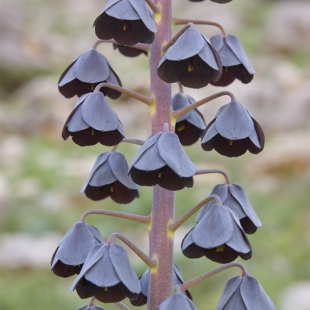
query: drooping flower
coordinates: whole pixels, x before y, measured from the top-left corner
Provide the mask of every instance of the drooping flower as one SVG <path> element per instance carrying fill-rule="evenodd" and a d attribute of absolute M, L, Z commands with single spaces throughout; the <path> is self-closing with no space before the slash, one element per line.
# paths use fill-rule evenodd
<path fill-rule="evenodd" d="M 130 301 L 132 305 L 137 306 L 141 306 L 146 304 L 147 303 L 149 283 L 149 269 L 147 269 L 140 278 L 141 293 L 139 294 L 137 299 L 136 300 L 132 300 Z M 172 283 L 174 286 L 184 284 L 181 272 L 177 264 L 173 263 L 172 276 Z M 192 299 L 192 296 L 188 290 L 185 291 L 181 293 L 185 294 L 189 299 L 193 300 Z"/>
<path fill-rule="evenodd" d="M 201 145 L 205 151 L 210 151 L 214 149 L 222 155 L 230 157 L 237 157 L 243 155 L 247 150 L 251 153 L 256 154 L 260 153 L 264 147 L 265 138 L 261 127 L 255 119 L 254 120 L 244 105 L 233 99 L 231 102 L 220 108 L 213 120 L 209 123 L 202 136 Z"/>
<path fill-rule="evenodd" d="M 206 86 L 212 81 L 216 81 L 220 78 L 222 71 L 222 67 L 220 57 L 207 38 L 192 27 L 189 27 L 165 53 L 160 60 L 157 71 L 159 77 L 164 81 L 168 83 L 180 82 L 183 86 L 194 88 L 200 88 Z"/>
<path fill-rule="evenodd" d="M 95 227 L 86 223 L 79 221 L 72 226 L 60 242 L 57 248 L 52 257 L 51 262 L 51 270 L 57 275 L 61 277 L 68 277 L 79 273 L 91 248 L 95 245 L 103 242 L 99 230 Z"/>
<path fill-rule="evenodd" d="M 132 269 L 125 250 L 121 246 L 114 244 L 100 244 L 93 246 L 88 255 L 81 271 L 71 286 L 71 290 L 75 289 L 82 300 L 93 296 L 99 301 L 108 303 L 113 302 L 118 302 L 127 297 L 131 299 L 136 299 L 141 290 L 138 278 Z"/>
<path fill-rule="evenodd" d="M 140 185 L 147 186 L 153 186 L 157 184 L 166 189 L 174 191 L 193 186 L 193 176 L 196 171 L 196 167 L 190 160 L 183 149 L 176 134 L 171 132 L 162 132 L 149 136 L 134 158 L 129 169 L 129 172 L 134 182 Z"/>
<path fill-rule="evenodd" d="M 219 184 L 214 187 L 210 195 L 217 195 L 221 200 L 223 204 L 234 211 L 238 217 L 240 221 L 241 225 L 243 229 L 247 234 L 251 234 L 255 232 L 258 227 L 262 226 L 261 222 L 259 219 L 250 203 L 244 190 L 240 185 L 234 184 Z M 198 223 L 204 215 L 215 202 L 213 199 L 202 208 L 196 219 Z"/>
<path fill-rule="evenodd" d="M 139 49 L 134 47 L 117 44 L 113 44 L 113 46 L 115 50 L 118 49 L 121 54 L 128 57 L 136 57 L 142 54 L 148 55 L 147 51 Z"/>
<path fill-rule="evenodd" d="M 93 167 L 87 180 L 81 189 L 82 194 L 84 191 L 87 197 L 93 200 L 100 200 L 110 196 L 116 203 L 130 203 L 134 198 L 139 197 L 138 187 L 132 180 L 130 176 L 128 176 L 128 166 L 125 158 L 123 154 L 117 151 L 112 152 L 106 152 L 99 155 Z"/>
<path fill-rule="evenodd" d="M 195 306 L 194 302 L 185 295 L 180 292 L 176 292 L 162 302 L 163 303 L 159 306 L 158 310 L 170 310 L 174 309 L 181 310 L 197 310 L 196 306 Z"/>
<path fill-rule="evenodd" d="M 122 86 L 120 79 L 114 71 L 107 59 L 94 48 L 93 48 L 78 56 L 74 62 L 68 66 L 61 76 L 58 83 L 58 88 L 61 94 L 68 98 L 70 98 L 76 95 L 80 97 L 84 94 L 92 92 L 97 85 L 103 82 L 110 83 L 118 86 Z M 112 99 L 117 99 L 120 97 L 121 93 L 113 89 L 101 87 L 100 91 L 104 94 Z"/>
<path fill-rule="evenodd" d="M 175 129 L 175 133 L 177 134 L 182 145 L 186 146 L 194 144 L 201 136 L 206 126 L 204 119 L 201 113 L 196 109 L 194 109 L 189 112 L 183 115 L 176 120 Z M 189 96 L 179 92 L 173 97 L 172 102 L 172 107 L 174 111 L 181 109 L 195 102 L 193 98 Z"/>
<path fill-rule="evenodd" d="M 112 146 L 117 144 L 123 140 L 124 136 L 123 127 L 117 115 L 110 106 L 107 100 L 101 92 L 95 91 L 95 92 L 86 94 L 80 97 L 75 106 L 75 107 L 67 119 L 63 128 L 62 135 L 63 139 L 65 140 L 72 136 L 72 140 L 77 144 L 81 146 L 85 146 L 94 145 L 98 143 L 108 146 Z"/>
<path fill-rule="evenodd" d="M 102 12 L 96 19 L 94 22 L 95 32 L 98 37 L 105 40 L 112 39 L 123 45 L 133 45 L 140 42 L 150 44 L 153 42 L 155 34 L 157 30 L 153 17 L 148 9 L 144 0 L 109 0 Z"/>
<path fill-rule="evenodd" d="M 245 275 L 244 277 L 237 276 L 229 280 L 226 285 L 222 295 L 218 304 L 216 310 L 234 309 L 251 310 L 276 310 L 275 306 L 263 289 L 259 283 L 254 277 L 249 275 Z"/>
<path fill-rule="evenodd" d="M 220 263 L 228 263 L 233 261 L 239 256 L 245 260 L 250 259 L 252 254 L 251 250 L 251 246 L 246 235 L 241 226 L 240 222 L 234 212 L 222 205 L 213 204 L 194 227 L 185 237 L 182 242 L 181 248 L 184 255 L 189 258 L 197 258 L 205 256 L 213 261 Z"/>
<path fill-rule="evenodd" d="M 213 85 L 218 86 L 226 86 L 232 83 L 236 79 L 240 80 L 241 82 L 246 84 L 250 82 L 253 78 L 255 72 L 243 48 L 241 43 L 237 37 L 232 35 L 213 35 L 210 39 L 212 46 L 216 49 L 220 56 L 223 68 L 223 72 L 221 78 L 216 82 L 209 82 Z"/>
<path fill-rule="evenodd" d="M 86 305 L 77 309 L 78 310 L 105 310 L 101 307 L 96 305 L 89 306 L 91 305 Z"/>

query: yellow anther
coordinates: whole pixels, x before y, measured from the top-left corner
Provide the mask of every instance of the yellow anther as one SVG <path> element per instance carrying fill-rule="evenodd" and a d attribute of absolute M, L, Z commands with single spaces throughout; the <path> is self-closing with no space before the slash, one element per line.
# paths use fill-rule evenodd
<path fill-rule="evenodd" d="M 90 88 L 92 92 L 94 89 L 94 84 L 90 84 Z"/>
<path fill-rule="evenodd" d="M 186 126 L 184 125 L 178 125 L 180 126 L 176 126 L 178 127 L 176 128 L 178 132 L 180 132 L 186 129 Z"/>
<path fill-rule="evenodd" d="M 112 192 L 113 194 L 114 190 L 113 186 L 111 186 L 109 187 L 110 191 L 111 192 Z"/>
<path fill-rule="evenodd" d="M 216 247 L 216 252 L 223 252 L 225 250 L 225 246 L 223 243 L 223 245 Z"/>
<path fill-rule="evenodd" d="M 224 71 L 227 72 L 228 72 L 228 67 L 224 67 Z"/>
<path fill-rule="evenodd" d="M 104 287 L 104 291 L 107 292 L 108 291 L 108 287 Z"/>
<path fill-rule="evenodd" d="M 159 179 L 160 177 L 161 179 L 162 174 L 160 171 L 158 174 Z"/>
<path fill-rule="evenodd" d="M 95 132 L 93 128 L 91 130 L 91 135 L 94 136 Z"/>
<path fill-rule="evenodd" d="M 127 29 L 127 24 L 125 22 L 123 25 L 123 28 L 122 28 L 125 32 Z"/>
<path fill-rule="evenodd" d="M 188 72 L 190 72 L 194 71 L 194 67 L 190 64 L 188 66 Z"/>
<path fill-rule="evenodd" d="M 234 145 L 233 144 L 233 140 L 230 140 L 229 143 L 230 146 Z"/>

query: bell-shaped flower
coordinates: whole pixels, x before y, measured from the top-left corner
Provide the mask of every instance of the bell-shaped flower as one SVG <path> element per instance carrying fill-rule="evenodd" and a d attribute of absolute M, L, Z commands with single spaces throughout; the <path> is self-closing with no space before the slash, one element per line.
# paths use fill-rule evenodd
<path fill-rule="evenodd" d="M 129 172 L 134 182 L 143 186 L 153 186 L 157 184 L 166 189 L 174 191 L 193 186 L 193 176 L 196 171 L 196 167 L 190 160 L 181 145 L 178 136 L 174 133 L 166 131 L 152 135 L 146 140 L 134 158 L 129 169 Z"/>
<path fill-rule="evenodd" d="M 251 250 L 251 246 L 247 237 L 241 226 L 240 222 L 234 212 L 225 206 L 214 203 L 195 226 L 185 237 L 182 242 L 181 248 L 184 255 L 189 258 L 198 258 L 204 255 L 211 260 L 220 263 L 228 263 L 233 261 L 239 256 L 245 260 L 250 259 L 252 254 Z"/>
<path fill-rule="evenodd" d="M 276 310 L 275 306 L 263 289 L 259 283 L 254 277 L 249 275 L 245 275 L 244 277 L 239 276 L 233 278 L 228 281 L 218 304 L 216 310 L 234 309 L 247 310 Z"/>
<path fill-rule="evenodd" d="M 214 149 L 222 155 L 230 157 L 237 157 L 243 155 L 247 150 L 251 153 L 256 154 L 260 153 L 264 147 L 265 138 L 261 127 L 256 120 L 252 117 L 247 109 L 242 104 L 235 100 L 232 100 L 231 102 L 220 108 L 215 117 L 208 125 L 202 136 L 201 143 L 202 148 L 206 151 L 210 151 Z"/>
<path fill-rule="evenodd" d="M 189 27 L 165 53 L 160 60 L 157 71 L 159 77 L 164 81 L 168 83 L 179 82 L 186 87 L 199 88 L 206 86 L 212 81 L 216 81 L 220 78 L 222 71 L 222 67 L 220 57 L 207 38 L 192 27 Z"/>
<path fill-rule="evenodd" d="M 79 273 L 91 248 L 95 245 L 103 242 L 99 230 L 95 227 L 86 223 L 79 221 L 72 226 L 60 242 L 57 248 L 52 257 L 51 262 L 51 270 L 57 275 L 61 277 L 68 277 Z"/>
<path fill-rule="evenodd" d="M 220 56 L 223 68 L 222 77 L 216 82 L 211 82 L 212 85 L 219 86 L 226 86 L 232 83 L 236 79 L 240 80 L 241 82 L 246 84 L 250 82 L 253 78 L 255 72 L 243 48 L 241 43 L 237 37 L 233 35 L 215 35 L 210 38 L 211 45 L 216 49 Z"/>
<path fill-rule="evenodd" d="M 174 309 L 181 310 L 197 310 L 196 306 L 195 306 L 194 302 L 185 295 L 180 292 L 176 292 L 162 302 L 163 303 L 159 306 L 158 310 L 170 310 Z"/>
<path fill-rule="evenodd" d="M 96 305 L 89 306 L 91 305 L 86 305 L 77 309 L 78 310 L 105 310 L 101 307 Z"/>
<path fill-rule="evenodd" d="M 77 144 L 81 146 L 88 146 L 100 143 L 107 146 L 112 146 L 117 144 L 123 140 L 124 136 L 123 127 L 116 113 L 110 106 L 107 100 L 101 92 L 95 91 L 96 92 L 86 94 L 80 97 L 75 106 L 75 107 L 67 119 L 63 128 L 62 135 L 63 139 L 65 140 L 72 136 L 72 140 Z"/>
<path fill-rule="evenodd" d="M 87 180 L 81 189 L 81 192 L 86 194 L 87 197 L 93 200 L 99 200 L 110 197 L 117 203 L 130 203 L 134 198 L 139 197 L 138 187 L 132 180 L 130 176 L 128 176 L 128 166 L 124 155 L 116 150 L 112 152 L 106 152 L 99 155 L 93 167 Z"/>
<path fill-rule="evenodd" d="M 214 187 L 210 195 L 217 195 L 221 200 L 223 204 L 235 212 L 240 221 L 241 225 L 243 229 L 247 234 L 251 234 L 255 232 L 262 224 L 255 212 L 244 190 L 240 185 L 234 184 L 219 184 Z M 200 213 L 196 216 L 196 221 L 199 222 L 204 215 L 215 202 L 216 201 L 212 200 L 201 209 Z"/>
<path fill-rule="evenodd" d="M 157 30 L 153 17 L 147 7 L 145 0 L 109 0 L 102 12 L 96 19 L 94 22 L 95 32 L 98 37 L 105 40 L 113 39 L 117 42 L 123 45 L 133 45 L 137 43 L 145 43 L 150 44 L 154 41 L 154 36 Z"/>
<path fill-rule="evenodd" d="M 103 82 L 110 83 L 118 86 L 122 86 L 120 79 L 114 71 L 107 59 L 94 48 L 93 48 L 78 56 L 74 62 L 68 66 L 61 76 L 58 83 L 58 88 L 61 94 L 68 98 L 70 98 L 76 95 L 80 97 L 82 95 L 93 91 L 97 85 Z M 101 87 L 100 91 L 104 94 L 112 99 L 117 99 L 120 97 L 121 93 L 113 89 Z"/>
<path fill-rule="evenodd" d="M 117 44 L 113 44 L 114 51 L 115 49 L 119 50 L 119 52 L 123 55 L 127 57 L 136 57 L 142 54 L 148 55 L 148 52 L 144 50 L 139 49 L 134 47 Z"/>
<path fill-rule="evenodd" d="M 90 251 L 87 257 L 80 273 L 71 286 L 71 290 L 77 289 L 76 290 L 81 299 L 85 299 L 93 296 L 99 301 L 108 303 L 120 301 L 127 297 L 131 299 L 135 299 L 141 291 L 138 278 L 132 269 L 126 252 L 123 247 L 115 244 L 102 244 L 100 245 L 95 245 Z"/>
<path fill-rule="evenodd" d="M 130 300 L 131 304 L 135 306 L 141 306 L 146 304 L 149 292 L 148 290 L 149 286 L 149 269 L 147 269 L 140 278 L 141 293 L 139 294 L 137 299 L 135 300 Z M 174 286 L 184 284 L 181 272 L 177 264 L 173 263 L 172 276 L 172 283 Z M 192 300 L 192 296 L 188 290 L 185 291 L 181 293 L 186 294 L 187 297 Z"/>
<path fill-rule="evenodd" d="M 177 134 L 182 145 L 186 146 L 194 144 L 201 136 L 206 127 L 204 119 L 201 113 L 196 109 L 194 109 L 186 113 L 180 117 L 176 120 L 175 129 L 175 133 Z M 174 111 L 184 108 L 195 102 L 193 98 L 180 92 L 173 97 L 172 102 L 172 107 Z"/>

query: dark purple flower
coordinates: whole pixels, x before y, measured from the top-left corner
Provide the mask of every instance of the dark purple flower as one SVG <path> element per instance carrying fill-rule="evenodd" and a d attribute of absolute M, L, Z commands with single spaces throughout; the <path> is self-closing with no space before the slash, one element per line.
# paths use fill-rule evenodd
<path fill-rule="evenodd" d="M 251 234 L 255 232 L 258 227 L 262 226 L 261 222 L 255 212 L 248 199 L 245 192 L 241 186 L 236 184 L 228 184 L 219 184 L 214 187 L 210 195 L 217 195 L 221 200 L 223 204 L 233 210 L 237 215 L 240 221 L 242 227 L 247 234 Z M 204 215 L 215 202 L 213 199 L 202 208 L 196 219 L 198 223 Z"/>
<path fill-rule="evenodd" d="M 241 43 L 237 37 L 232 35 L 213 35 L 210 39 L 212 45 L 217 51 L 219 53 L 223 68 L 223 72 L 221 78 L 216 82 L 209 82 L 213 85 L 218 86 L 226 86 L 233 82 L 236 79 L 240 80 L 241 82 L 246 84 L 250 82 L 253 78 L 255 72 L 243 48 Z"/>
<path fill-rule="evenodd" d="M 102 12 L 94 21 L 94 25 L 96 34 L 99 38 L 104 40 L 113 39 L 117 42 L 123 45 L 133 45 L 139 42 L 151 44 L 153 42 L 156 31 L 156 26 L 153 17 L 148 9 L 144 0 L 109 0 Z"/>
<path fill-rule="evenodd" d="M 138 187 L 132 180 L 130 176 L 128 176 L 128 166 L 125 158 L 123 154 L 117 151 L 112 152 L 106 152 L 99 155 L 93 167 L 87 180 L 81 189 L 82 194 L 84 191 L 87 197 L 93 200 L 100 200 L 110 196 L 116 203 L 130 203 L 134 198 L 139 197 Z"/>
<path fill-rule="evenodd" d="M 118 49 L 121 54 L 128 57 L 136 57 L 142 54 L 148 55 L 147 51 L 139 49 L 134 47 L 117 44 L 113 44 L 113 46 L 115 50 Z"/>
<path fill-rule="evenodd" d="M 65 141 L 70 136 L 72 136 L 72 140 L 77 144 L 81 146 L 88 146 L 100 143 L 107 146 L 112 146 L 117 144 L 123 140 L 124 136 L 123 127 L 117 115 L 110 106 L 107 100 L 101 92 L 94 91 L 96 92 L 86 94 L 80 97 L 75 106 L 75 107 L 67 119 L 63 128 L 62 136 Z"/>
<path fill-rule="evenodd" d="M 193 187 L 193 176 L 196 171 L 196 167 L 190 160 L 183 149 L 176 134 L 171 132 L 161 132 L 151 136 L 147 139 L 134 158 L 130 167 L 129 172 L 134 182 L 140 185 L 147 186 L 153 186 L 157 184 L 166 189 L 173 190 L 179 190 L 185 187 Z"/>
<path fill-rule="evenodd" d="M 194 109 L 189 112 L 183 115 L 176 120 L 175 128 L 175 132 L 178 136 L 180 140 L 181 144 L 186 146 L 194 144 L 201 136 L 206 126 L 204 119 L 201 113 L 196 109 Z M 179 92 L 173 97 L 172 102 L 172 107 L 174 111 L 181 109 L 195 102 L 193 98 L 189 96 Z"/>
<path fill-rule="evenodd" d="M 254 120 L 244 105 L 233 99 L 231 102 L 220 108 L 215 117 L 208 125 L 202 136 L 201 145 L 205 151 L 210 151 L 214 149 L 222 155 L 230 157 L 237 157 L 243 155 L 247 150 L 251 153 L 256 154 L 260 153 L 264 147 L 265 138 L 261 127 L 256 120 Z"/>
<path fill-rule="evenodd" d="M 189 258 L 198 258 L 205 256 L 211 260 L 220 263 L 228 263 L 233 261 L 239 256 L 245 260 L 250 259 L 252 254 L 251 250 L 251 246 L 246 235 L 241 226 L 240 222 L 234 212 L 222 205 L 213 204 L 189 233 L 183 239 L 181 248 L 184 255 Z"/>
<path fill-rule="evenodd" d="M 127 297 L 131 299 L 135 299 L 141 291 L 138 278 L 132 269 L 125 250 L 121 246 L 114 244 L 100 244 L 92 247 L 87 257 L 80 273 L 71 286 L 71 290 L 77 289 L 76 290 L 81 299 L 85 299 L 93 296 L 98 300 L 105 303 L 118 302 Z"/>
<path fill-rule="evenodd" d="M 164 81 L 168 83 L 179 82 L 186 87 L 199 88 L 206 86 L 212 81 L 216 81 L 220 78 L 222 71 L 222 67 L 220 57 L 207 38 L 192 27 L 191 27 L 184 31 L 184 32 L 177 40 L 165 53 L 160 60 L 157 71 L 159 77 Z"/>
<path fill-rule="evenodd" d="M 190 299 L 184 294 L 180 292 L 175 292 L 177 293 L 174 293 L 169 297 L 163 301 L 161 305 L 159 306 L 158 310 L 173 310 L 171 309 L 180 310 L 197 310 L 197 309 L 193 301 Z"/>
<path fill-rule="evenodd" d="M 218 304 L 216 310 L 234 309 L 243 310 L 276 310 L 275 306 L 263 289 L 259 283 L 254 277 L 249 275 L 245 275 L 244 277 L 235 277 L 229 280 L 226 285 L 222 295 Z"/>
<path fill-rule="evenodd" d="M 91 248 L 95 245 L 99 243 L 103 243 L 99 230 L 95 227 L 86 223 L 79 221 L 72 226 L 60 242 L 57 248 L 52 257 L 51 262 L 51 270 L 57 275 L 61 277 L 68 277 L 79 273 Z"/>
<path fill-rule="evenodd" d="M 132 300 L 130 301 L 132 305 L 137 306 L 141 306 L 146 304 L 147 303 L 149 283 L 149 269 L 147 269 L 140 278 L 141 293 L 139 294 L 137 299 L 136 300 Z M 173 263 L 172 278 L 172 283 L 174 286 L 184 284 L 181 272 L 177 264 Z M 185 294 L 189 299 L 193 300 L 192 299 L 192 296 L 188 290 L 185 291 L 181 293 Z"/>
<path fill-rule="evenodd" d="M 76 95 L 80 97 L 82 95 L 93 91 L 98 84 L 104 82 L 113 84 L 118 86 L 122 86 L 120 79 L 114 71 L 106 58 L 95 49 L 93 48 L 78 56 L 76 60 L 62 73 L 58 83 L 58 88 L 61 94 L 68 98 L 70 98 Z M 100 90 L 103 94 L 113 99 L 118 99 L 122 93 L 112 89 L 102 87 Z"/>

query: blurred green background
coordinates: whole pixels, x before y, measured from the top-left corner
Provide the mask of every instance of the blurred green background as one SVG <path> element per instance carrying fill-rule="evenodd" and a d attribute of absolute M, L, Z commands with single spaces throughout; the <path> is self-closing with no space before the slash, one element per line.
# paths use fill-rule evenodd
<path fill-rule="evenodd" d="M 59 241 L 85 210 L 92 208 L 102 208 L 148 215 L 151 208 L 151 188 L 140 188 L 140 198 L 127 205 L 117 205 L 109 199 L 99 202 L 93 202 L 78 194 L 98 154 L 109 149 L 102 146 L 80 148 L 70 140 L 63 142 L 61 136 L 62 127 L 75 103 L 75 99 L 66 100 L 58 93 L 57 82 L 61 73 L 77 56 L 90 48 L 96 40 L 92 24 L 107 1 L 59 0 L 50 1 L 28 0 L 0 0 L 0 129 L 0 310 L 24 309 L 29 310 L 75 309 L 88 303 L 69 291 L 72 280 L 57 278 L 49 269 L 49 261 Z M 199 168 L 221 168 L 228 172 L 233 182 L 243 186 L 263 225 L 254 235 L 249 236 L 253 249 L 253 258 L 245 263 L 249 273 L 256 277 L 279 309 L 310 310 L 310 304 L 310 210 L 309 206 L 310 172 L 309 122 L 310 112 L 310 20 L 310 3 L 306 1 L 255 1 L 235 0 L 228 4 L 222 5 L 208 1 L 194 3 L 184 0 L 173 1 L 175 17 L 213 20 L 222 24 L 228 33 L 238 35 L 254 66 L 257 74 L 251 84 L 246 85 L 236 82 L 227 88 L 249 109 L 253 116 L 262 126 L 266 135 L 266 148 L 260 155 L 247 154 L 235 159 L 225 158 L 214 152 L 203 152 L 199 143 L 185 150 Z M 103 44 L 98 48 L 108 59 L 126 87 L 148 95 L 148 60 L 144 55 L 136 59 L 123 58 L 108 44 Z M 123 95 L 119 101 L 110 102 L 124 125 L 126 136 L 146 139 L 150 134 L 150 115 L 147 107 Z M 226 282 L 230 277 L 240 274 L 238 270 L 230 270 L 205 281 L 191 290 L 198 309 L 215 309 Z M 215 185 L 225 181 L 220 175 L 195 176 L 195 187 L 176 193 L 176 218 L 207 196 Z M 105 240 L 111 232 L 125 233 L 147 253 L 147 227 L 91 215 L 87 220 L 100 229 Z M 191 261 L 183 257 L 180 251 L 180 241 L 195 222 L 193 217 L 176 233 L 175 248 L 175 261 L 180 265 L 185 281 L 218 265 L 205 259 Z M 207 123 L 211 120 L 219 107 L 228 102 L 226 98 L 221 98 L 200 108 Z M 184 90 L 198 100 L 220 90 L 209 86 L 202 90 Z M 121 145 L 119 149 L 124 152 L 129 163 L 138 150 L 137 146 Z M 133 267 L 139 276 L 146 268 L 140 260 L 128 251 Z M 196 27 L 208 36 L 219 33 L 215 27 Z M 113 305 L 104 305 L 104 309 L 118 309 Z M 173 92 L 178 90 L 173 84 Z"/>

